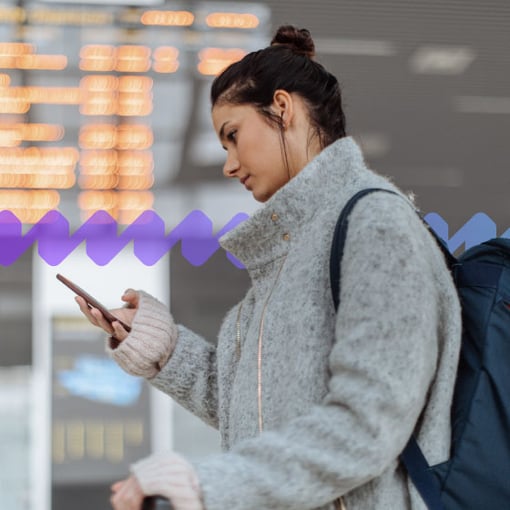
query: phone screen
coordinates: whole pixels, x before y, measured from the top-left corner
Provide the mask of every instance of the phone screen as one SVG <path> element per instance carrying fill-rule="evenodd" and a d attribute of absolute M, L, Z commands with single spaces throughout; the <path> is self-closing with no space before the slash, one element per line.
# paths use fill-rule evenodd
<path fill-rule="evenodd" d="M 97 308 L 100 311 L 107 321 L 111 323 L 115 321 L 119 322 L 127 332 L 132 331 L 130 327 L 122 321 L 116 317 L 103 305 L 96 299 L 88 293 L 83 289 L 62 275 L 57 273 L 56 278 L 78 295 L 84 298 L 88 305 L 91 307 Z"/>

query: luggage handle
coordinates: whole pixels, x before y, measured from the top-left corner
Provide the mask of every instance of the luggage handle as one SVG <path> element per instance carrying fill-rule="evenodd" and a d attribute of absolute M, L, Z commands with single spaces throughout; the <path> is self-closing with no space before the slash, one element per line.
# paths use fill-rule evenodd
<path fill-rule="evenodd" d="M 145 498 L 143 502 L 142 509 L 140 510 L 172 510 L 174 508 L 169 500 L 163 497 L 159 496 L 151 496 Z"/>

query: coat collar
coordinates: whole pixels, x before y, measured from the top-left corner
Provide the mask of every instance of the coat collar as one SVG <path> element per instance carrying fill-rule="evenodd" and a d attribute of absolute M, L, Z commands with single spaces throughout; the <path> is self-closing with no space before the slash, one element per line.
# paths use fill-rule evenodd
<path fill-rule="evenodd" d="M 342 199 L 342 190 L 353 188 L 360 177 L 360 170 L 366 170 L 361 150 L 351 136 L 338 140 L 324 149 L 293 178 L 281 188 L 248 219 L 221 237 L 220 242 L 221 246 L 237 258 L 248 269 L 253 269 L 285 255 L 293 238 L 293 233 L 319 209 L 329 203 L 337 194 L 339 203 Z"/>

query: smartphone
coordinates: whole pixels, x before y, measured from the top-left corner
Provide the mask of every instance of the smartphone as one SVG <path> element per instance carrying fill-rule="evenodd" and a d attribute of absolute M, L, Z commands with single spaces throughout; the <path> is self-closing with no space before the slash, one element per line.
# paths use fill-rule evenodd
<path fill-rule="evenodd" d="M 60 274 L 56 274 L 56 278 L 68 287 L 79 296 L 85 299 L 89 307 L 93 307 L 99 310 L 107 321 L 111 323 L 115 321 L 119 322 L 127 332 L 132 331 L 130 327 L 112 314 L 111 314 L 109 310 L 97 300 L 85 291 L 80 287 L 71 281 Z"/>

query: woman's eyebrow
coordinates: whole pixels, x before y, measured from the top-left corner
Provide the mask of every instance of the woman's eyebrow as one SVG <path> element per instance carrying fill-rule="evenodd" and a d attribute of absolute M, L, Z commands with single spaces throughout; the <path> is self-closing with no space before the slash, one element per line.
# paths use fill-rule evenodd
<path fill-rule="evenodd" d="M 219 131 L 219 136 L 222 141 L 225 137 L 225 127 L 228 123 L 230 121 L 225 121 L 222 125 Z"/>

